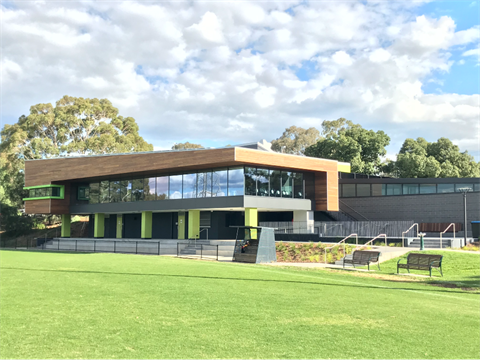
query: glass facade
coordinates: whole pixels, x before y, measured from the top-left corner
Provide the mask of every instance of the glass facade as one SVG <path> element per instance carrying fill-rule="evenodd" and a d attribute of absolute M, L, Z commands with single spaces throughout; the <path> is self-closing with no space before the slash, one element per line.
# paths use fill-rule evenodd
<path fill-rule="evenodd" d="M 466 188 L 471 189 L 468 191 L 480 191 L 480 184 L 473 183 L 457 184 L 393 184 L 387 183 L 389 184 L 341 184 L 341 192 L 340 197 L 350 197 L 373 196 L 387 196 L 410 195 L 426 194 L 447 193 L 451 193 L 458 192 L 460 188 Z"/>
<path fill-rule="evenodd" d="M 116 202 L 149 201 L 155 200 L 199 198 L 248 195 L 255 196 L 291 198 L 305 199 L 304 174 L 287 171 L 249 167 L 233 167 L 222 169 L 214 169 L 201 172 L 122 180 L 107 180 L 90 184 L 85 190 L 90 192 L 89 204 Z"/>

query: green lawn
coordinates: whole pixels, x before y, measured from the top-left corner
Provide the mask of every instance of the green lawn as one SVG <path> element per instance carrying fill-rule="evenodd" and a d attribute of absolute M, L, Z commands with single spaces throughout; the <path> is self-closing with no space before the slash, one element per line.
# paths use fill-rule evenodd
<path fill-rule="evenodd" d="M 165 257 L 110 254 L 83 254 L 0 251 L 0 357 L 6 358 L 303 358 L 478 358 L 480 351 L 480 295 L 476 293 L 412 282 L 395 282 L 337 272 L 317 271 L 242 264 L 199 261 Z"/>

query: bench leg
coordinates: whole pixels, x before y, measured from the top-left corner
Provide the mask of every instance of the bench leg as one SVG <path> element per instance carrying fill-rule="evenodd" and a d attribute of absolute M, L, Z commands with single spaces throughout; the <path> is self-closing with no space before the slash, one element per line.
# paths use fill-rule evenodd
<path fill-rule="evenodd" d="M 440 272 L 442 277 L 443 277 L 443 272 L 441 266 L 439 269 Z"/>
<path fill-rule="evenodd" d="M 369 263 L 367 264 L 368 268 L 368 272 L 369 270 Z"/>
<path fill-rule="evenodd" d="M 381 270 L 379 265 L 379 261 L 377 264 L 379 270 Z"/>

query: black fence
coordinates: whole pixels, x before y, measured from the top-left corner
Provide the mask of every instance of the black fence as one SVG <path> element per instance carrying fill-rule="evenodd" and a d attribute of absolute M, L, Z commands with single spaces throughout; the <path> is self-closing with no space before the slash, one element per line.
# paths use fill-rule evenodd
<path fill-rule="evenodd" d="M 219 245 L 202 244 L 191 241 L 180 242 L 172 241 L 138 240 L 115 240 L 93 239 L 43 238 L 0 240 L 0 248 L 9 249 L 13 249 L 55 251 L 80 252 L 97 253 L 95 252 L 108 253 L 139 254 L 146 255 L 168 255 L 180 257 L 190 257 L 194 258 L 218 260 L 219 256 Z"/>

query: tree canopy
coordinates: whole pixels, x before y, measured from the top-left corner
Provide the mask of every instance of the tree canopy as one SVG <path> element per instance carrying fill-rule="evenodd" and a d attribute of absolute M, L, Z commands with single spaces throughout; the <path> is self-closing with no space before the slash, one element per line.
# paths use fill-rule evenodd
<path fill-rule="evenodd" d="M 200 149 L 205 147 L 201 146 L 203 145 L 186 142 L 184 143 L 177 143 L 172 146 L 172 150 L 176 150 L 193 149 Z"/>
<path fill-rule="evenodd" d="M 312 127 L 308 129 L 300 128 L 302 127 L 291 126 L 283 132 L 282 136 L 277 139 L 272 141 L 272 150 L 279 152 L 282 152 L 282 148 L 284 149 L 284 153 L 299 155 L 303 155 L 306 148 L 314 144 L 318 141 L 320 137 L 320 133 L 317 129 Z"/>
<path fill-rule="evenodd" d="M 119 116 L 118 111 L 108 99 L 88 99 L 65 96 L 54 105 L 48 103 L 31 106 L 29 115 L 20 117 L 17 123 L 12 125 L 6 124 L 0 133 L 2 141 L 0 145 L 0 200 L 7 204 L 20 206 L 22 196 L 24 161 L 32 159 L 41 159 L 72 154 L 98 154 L 132 152 L 153 150 L 153 145 L 147 143 L 138 133 L 139 128 L 134 118 Z"/>
<path fill-rule="evenodd" d="M 394 172 L 399 177 L 417 178 L 438 177 L 480 177 L 480 163 L 475 162 L 474 158 L 466 152 L 461 152 L 458 146 L 453 144 L 449 139 L 441 138 L 431 143 L 420 137 L 415 140 L 410 138 L 405 140 L 394 164 Z"/>
<path fill-rule="evenodd" d="M 382 131 L 365 130 L 362 126 L 342 118 L 332 121 L 323 121 L 322 126 L 322 138 L 315 144 L 309 147 L 305 151 L 305 155 L 310 156 L 348 162 L 351 164 L 352 172 L 367 174 L 371 175 L 380 173 L 382 166 L 382 157 L 386 155 L 386 147 L 390 141 L 390 137 Z"/>

